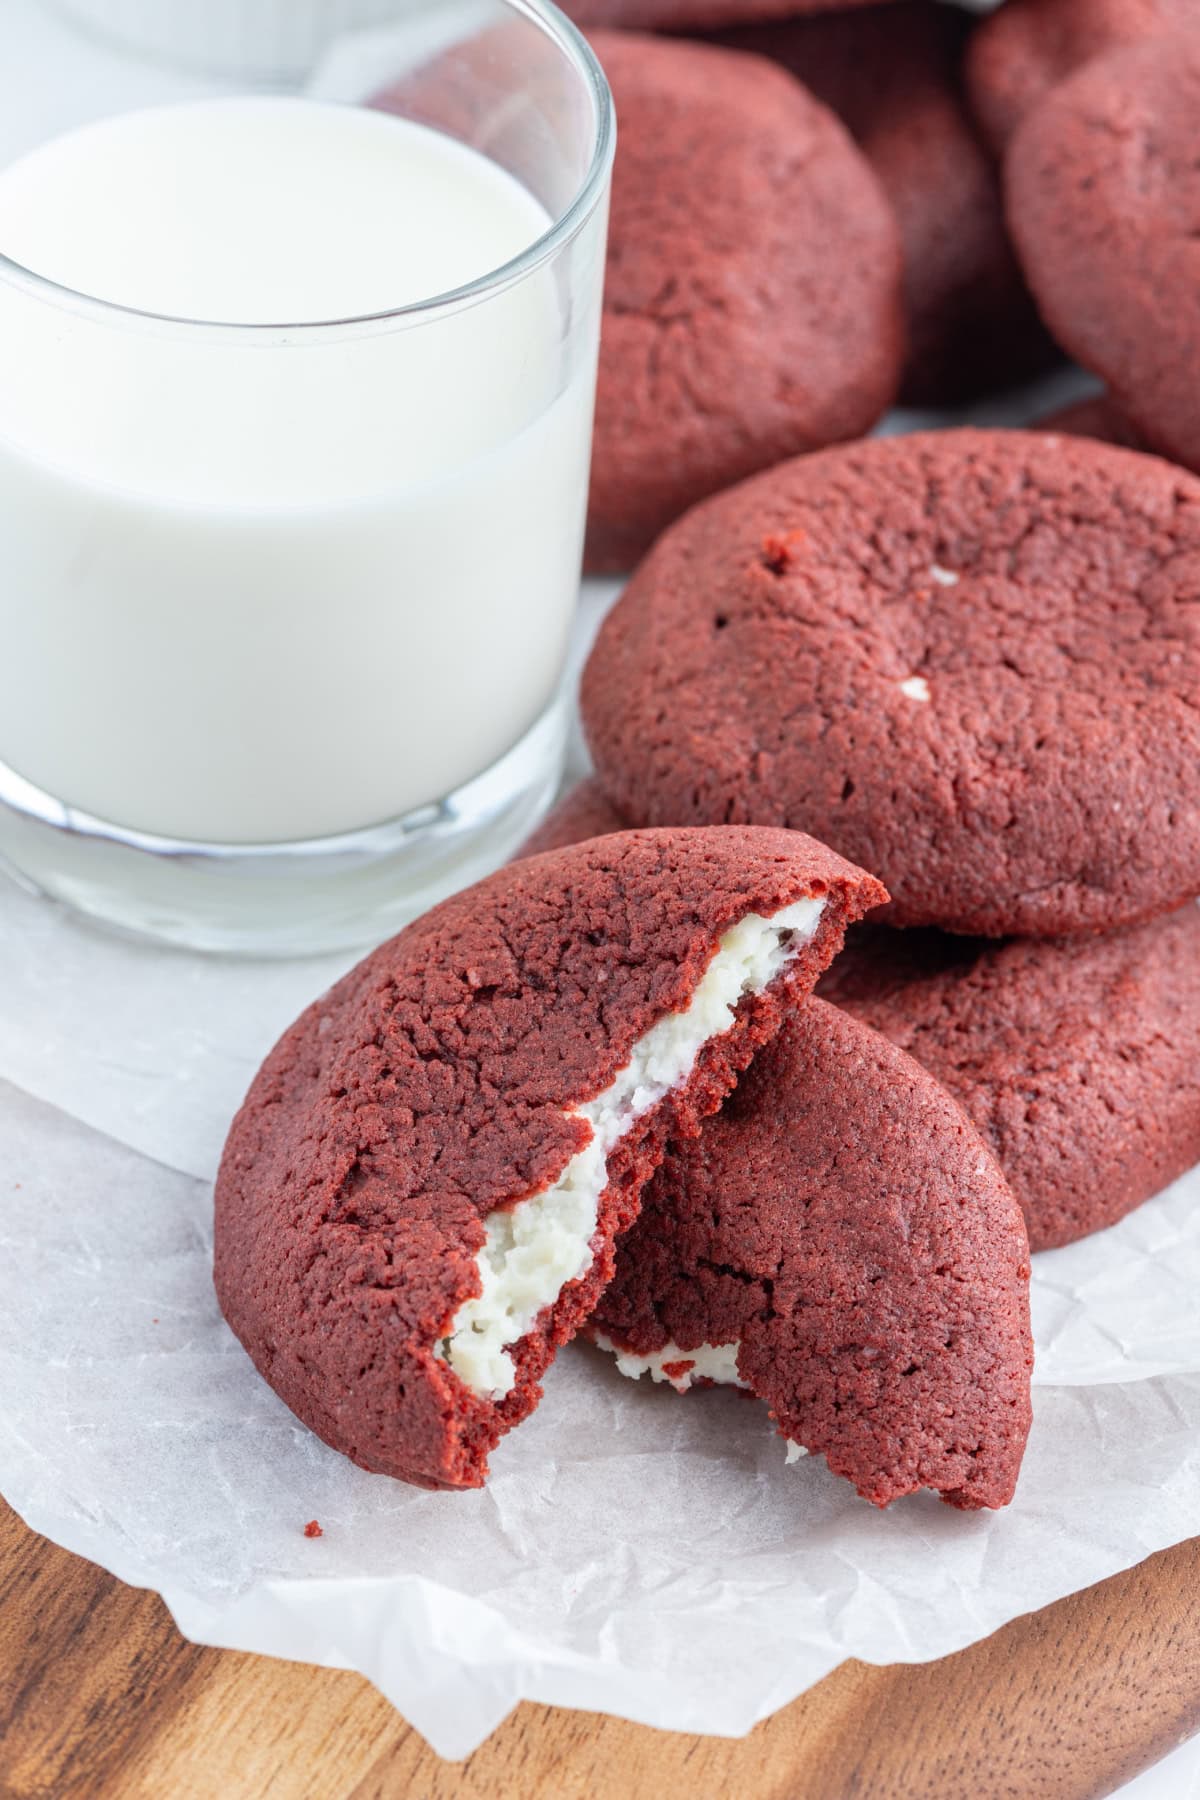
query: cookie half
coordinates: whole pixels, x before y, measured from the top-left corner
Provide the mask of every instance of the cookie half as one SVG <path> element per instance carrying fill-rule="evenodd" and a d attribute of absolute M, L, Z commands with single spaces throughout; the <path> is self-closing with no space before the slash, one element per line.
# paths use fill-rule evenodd
<path fill-rule="evenodd" d="M 619 812 L 635 824 L 751 822 L 808 830 L 883 878 L 895 899 L 890 923 L 936 924 L 965 934 L 1054 936 L 1113 927 L 1165 912 L 1200 891 L 1200 710 L 1200 626 L 1194 596 L 1200 546 L 1200 482 L 1157 459 L 1060 434 L 961 430 L 868 441 L 795 460 L 699 506 L 660 540 L 604 623 L 581 682 L 584 723 L 600 781 Z"/>
<path fill-rule="evenodd" d="M 636 1217 L 640 1192 L 669 1136 L 690 1136 L 839 948 L 845 925 L 884 896 L 879 883 L 800 835 L 750 830 L 630 833 L 514 864 L 434 909 L 360 964 L 286 1032 L 260 1071 L 230 1132 L 216 1187 L 215 1282 L 223 1312 L 265 1378 L 307 1426 L 363 1467 L 432 1488 L 481 1485 L 491 1447 L 539 1401 L 539 1376 L 590 1311 L 611 1274 L 614 1237 Z"/>
<path fill-rule="evenodd" d="M 1056 942 L 973 943 L 930 932 L 856 931 L 820 991 L 880 1031 L 928 1069 L 961 1104 L 992 1148 L 1024 1212 L 1032 1248 L 1060 1246 L 1111 1225 L 1200 1161 L 1200 907 L 1190 905 L 1164 919 L 1118 934 Z"/>
<path fill-rule="evenodd" d="M 903 353 L 900 243 L 894 216 L 873 172 L 838 120 L 777 65 L 736 51 L 633 34 L 596 33 L 592 40 L 614 91 L 620 124 L 613 190 L 586 555 L 592 571 L 628 570 L 661 530 L 696 501 L 784 457 L 869 430 L 895 396 Z"/>
<path fill-rule="evenodd" d="M 651 1372 L 681 1388 L 698 1380 L 734 1380 L 768 1402 L 781 1434 L 798 1448 L 818 1454 L 877 1506 L 927 1486 L 959 1508 L 1000 1507 L 1012 1497 L 1029 1428 L 1032 1355 L 1028 1309 L 1028 1248 L 1020 1212 L 993 1158 L 956 1104 L 928 1074 L 878 1034 L 831 1006 L 812 999 L 794 1013 L 696 1141 L 671 1141 L 634 1227 L 619 1243 L 615 1277 L 599 1302 L 589 1332 L 618 1352 L 623 1373 Z"/>

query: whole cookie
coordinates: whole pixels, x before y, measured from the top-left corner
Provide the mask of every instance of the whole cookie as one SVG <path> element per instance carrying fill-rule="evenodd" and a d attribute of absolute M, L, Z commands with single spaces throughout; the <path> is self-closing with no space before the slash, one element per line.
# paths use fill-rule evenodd
<path fill-rule="evenodd" d="M 874 5 L 877 0 L 565 0 L 563 9 L 574 21 L 589 28 L 598 26 L 650 30 L 707 30 L 740 23 L 822 11 L 853 10 Z"/>
<path fill-rule="evenodd" d="M 966 74 L 973 109 L 984 133 L 997 152 L 1002 151 L 1022 119 L 1060 83 L 1091 60 L 1120 45 L 1134 43 L 1158 32 L 1196 22 L 1195 0 L 1008 0 L 973 33 L 967 55 Z"/>
<path fill-rule="evenodd" d="M 1150 445 L 1187 466 L 1200 466 L 1200 410 L 1195 397 L 1200 374 L 1200 289 L 1196 281 L 1196 222 L 1200 215 L 1200 172 L 1196 152 L 1196 122 L 1200 114 L 1200 31 L 1189 34 L 1157 36 L 1094 61 L 1058 88 L 1027 118 L 1011 143 L 1005 167 L 1010 220 L 1028 278 L 1052 332 L 1069 352 L 1106 382 L 1115 401 Z"/>
<path fill-rule="evenodd" d="M 868 431 L 894 397 L 903 352 L 898 228 L 878 181 L 840 123 L 778 66 L 740 52 L 671 40 L 598 32 L 593 40 L 613 87 L 621 126 L 614 181 L 586 560 L 596 571 L 628 569 L 659 532 L 693 502 L 795 452 Z"/>
<path fill-rule="evenodd" d="M 963 1106 L 995 1153 L 1023 1210 L 1034 1250 L 1064 1244 L 1111 1225 L 1200 1161 L 1200 908 L 1190 904 L 1171 916 L 1119 934 L 1069 940 L 985 945 L 930 932 L 856 931 L 820 991 L 879 1030 L 924 1065 Z"/>
<path fill-rule="evenodd" d="M 361 1466 L 432 1488 L 480 1486 L 491 1447 L 538 1404 L 540 1375 L 591 1309 L 611 1274 L 614 1236 L 631 1222 L 667 1135 L 691 1135 L 840 946 L 845 923 L 884 896 L 877 883 L 801 835 L 752 831 L 628 833 L 515 864 L 443 903 L 366 959 L 286 1032 L 261 1069 L 229 1134 L 215 1190 L 215 1282 L 223 1313 L 264 1376 L 303 1422 Z"/>
<path fill-rule="evenodd" d="M 894 895 L 893 921 L 995 936 L 1100 930 L 1165 912 L 1200 891 L 1200 607 L 1200 482 L 1155 458 L 1057 434 L 961 430 L 868 441 L 792 461 L 698 507 L 653 549 L 602 628 L 581 682 L 584 721 L 600 781 L 619 812 L 636 824 L 752 822 L 807 829 L 879 874 Z"/>
<path fill-rule="evenodd" d="M 660 1371 L 681 1387 L 696 1376 L 735 1379 L 769 1403 L 783 1437 L 826 1461 L 878 1506 L 927 1485 L 959 1508 L 997 1507 L 1011 1500 L 1029 1428 L 1032 1354 L 1028 1313 L 1028 1247 L 1019 1210 L 994 1160 L 956 1104 L 930 1076 L 876 1033 L 817 999 L 799 1008 L 696 1141 L 669 1143 L 663 1165 L 646 1190 L 641 1217 L 619 1244 L 616 1271 L 588 1329 L 620 1352 L 623 1372 Z"/>
<path fill-rule="evenodd" d="M 832 14 L 727 34 L 723 40 L 774 57 L 842 118 L 877 174 L 897 216 L 903 245 L 908 353 L 900 396 L 902 403 L 919 406 L 956 404 L 1028 377 L 1053 361 L 1057 353 L 1044 331 L 1009 242 L 997 169 L 976 135 L 962 89 L 961 64 L 972 23 L 962 10 L 931 0 L 899 0 L 855 16 Z"/>

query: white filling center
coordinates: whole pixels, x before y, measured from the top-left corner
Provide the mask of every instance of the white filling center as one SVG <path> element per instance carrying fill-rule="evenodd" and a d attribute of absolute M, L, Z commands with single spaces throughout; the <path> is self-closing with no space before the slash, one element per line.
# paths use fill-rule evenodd
<path fill-rule="evenodd" d="M 622 1350 L 608 1339 L 598 1334 L 594 1340 L 598 1347 L 614 1354 L 620 1374 L 635 1380 L 648 1372 L 654 1382 L 669 1382 L 680 1395 L 686 1392 L 694 1382 L 703 1378 L 715 1384 L 748 1389 L 749 1385 L 739 1375 L 736 1364 L 741 1342 L 735 1341 L 719 1344 L 705 1344 L 686 1351 L 670 1342 L 662 1350 L 644 1355 Z M 786 1467 L 809 1454 L 805 1448 L 793 1440 L 787 1439 Z"/>
<path fill-rule="evenodd" d="M 648 1373 L 655 1383 L 668 1382 L 679 1393 L 685 1393 L 695 1381 L 705 1379 L 715 1384 L 748 1387 L 738 1374 L 737 1365 L 739 1343 L 704 1344 L 687 1351 L 670 1342 L 659 1351 L 644 1355 L 622 1350 L 606 1338 L 597 1335 L 594 1340 L 598 1347 L 614 1354 L 620 1374 L 635 1380 Z"/>
<path fill-rule="evenodd" d="M 740 1000 L 763 991 L 814 936 L 825 902 L 816 897 L 801 900 L 768 919 L 751 913 L 726 933 L 686 1009 L 659 1020 L 635 1045 L 631 1060 L 602 1094 L 573 1110 L 591 1126 L 592 1140 L 570 1161 L 554 1186 L 487 1217 L 485 1244 L 477 1259 L 483 1291 L 460 1308 L 439 1348 L 452 1369 L 473 1391 L 495 1400 L 504 1397 L 514 1385 L 515 1368 L 506 1348 L 524 1336 L 567 1284 L 580 1278 L 591 1267 L 600 1198 L 607 1184 L 607 1155 L 633 1124 L 689 1078 L 703 1044 L 729 1031 Z"/>

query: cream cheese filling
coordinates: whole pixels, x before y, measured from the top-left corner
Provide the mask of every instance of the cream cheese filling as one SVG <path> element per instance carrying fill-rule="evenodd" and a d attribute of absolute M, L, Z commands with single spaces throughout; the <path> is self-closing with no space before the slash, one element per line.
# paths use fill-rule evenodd
<path fill-rule="evenodd" d="M 724 935 L 687 1009 L 661 1019 L 635 1043 L 631 1059 L 603 1093 L 571 1111 L 588 1122 L 592 1137 L 550 1188 L 488 1215 L 485 1242 L 477 1258 L 482 1292 L 458 1309 L 439 1347 L 444 1359 L 469 1389 L 494 1401 L 505 1397 L 515 1382 L 515 1367 L 507 1349 L 522 1338 L 567 1285 L 591 1268 L 600 1197 L 607 1184 L 607 1155 L 635 1123 L 691 1075 L 703 1045 L 730 1030 L 740 1000 L 763 991 L 815 935 L 825 902 L 810 896 L 769 917 L 748 914 Z"/>

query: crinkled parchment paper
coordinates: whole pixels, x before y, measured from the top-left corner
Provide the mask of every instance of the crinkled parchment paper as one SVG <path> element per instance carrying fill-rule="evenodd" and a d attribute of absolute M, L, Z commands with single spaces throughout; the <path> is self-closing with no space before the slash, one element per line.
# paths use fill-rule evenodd
<path fill-rule="evenodd" d="M 294 1013 L 340 972 L 348 958 L 279 965 L 216 962 L 110 940 L 0 883 L 0 1489 L 32 1526 L 130 1581 L 161 1590 L 184 1632 L 198 1640 L 363 1671 L 446 1756 L 468 1753 L 521 1697 L 610 1711 L 665 1728 L 740 1734 L 852 1654 L 873 1661 L 933 1658 L 1200 1529 L 1200 1183 L 1195 1175 L 1102 1237 L 1036 1259 L 1034 1298 L 1038 1356 L 1035 1427 L 1016 1503 L 1002 1515 L 957 1515 L 926 1494 L 878 1515 L 813 1458 L 788 1468 L 761 1406 L 729 1391 L 676 1395 L 623 1381 L 599 1352 L 572 1346 L 551 1372 L 542 1409 L 498 1449 L 486 1491 L 429 1495 L 356 1470 L 305 1431 L 259 1379 L 218 1315 L 210 1282 L 210 1179 L 228 1122 L 262 1054 Z M 612 589 L 592 588 L 584 602 L 576 664 Z M 1063 397 L 1043 392 L 1039 402 L 1013 401 L 1007 423 Z"/>

